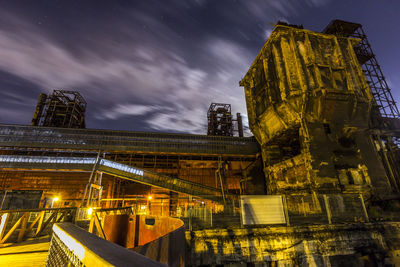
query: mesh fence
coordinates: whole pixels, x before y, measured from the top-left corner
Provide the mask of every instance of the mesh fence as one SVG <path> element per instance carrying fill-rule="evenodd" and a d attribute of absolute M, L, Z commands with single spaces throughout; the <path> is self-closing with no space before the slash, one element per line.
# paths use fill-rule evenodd
<path fill-rule="evenodd" d="M 363 198 L 358 194 L 308 194 L 306 195 L 289 195 L 285 196 L 286 200 L 284 206 L 286 218 L 291 226 L 302 225 L 315 225 L 345 223 L 351 223 L 364 222 L 368 221 L 367 210 L 363 206 Z M 238 207 L 234 207 L 226 205 L 224 209 L 218 211 L 211 207 L 206 206 L 202 207 L 194 207 L 186 211 L 181 218 L 190 229 L 225 228 L 243 227 L 241 220 L 241 215 L 238 211 Z M 265 208 L 268 209 L 267 205 Z"/>
<path fill-rule="evenodd" d="M 302 225 L 305 224 L 324 224 L 328 223 L 327 211 L 323 196 L 311 195 L 297 195 L 293 196 L 286 196 L 286 200 L 289 220 L 290 224 Z"/>
<path fill-rule="evenodd" d="M 52 238 L 50 243 L 49 252 L 46 262 L 46 266 L 52 267 L 65 266 L 72 266 L 76 267 L 81 266 L 85 266 L 78 258 L 60 239 L 57 235 L 53 232 Z"/>
<path fill-rule="evenodd" d="M 356 222 L 366 222 L 365 214 L 363 209 L 362 202 L 360 195 L 354 194 L 345 194 L 343 195 L 327 195 L 329 206 L 332 216 L 332 223 Z"/>

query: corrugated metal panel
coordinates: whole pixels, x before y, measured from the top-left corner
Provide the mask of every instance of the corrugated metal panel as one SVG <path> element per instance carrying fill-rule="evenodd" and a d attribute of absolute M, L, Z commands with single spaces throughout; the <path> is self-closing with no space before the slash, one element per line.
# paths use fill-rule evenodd
<path fill-rule="evenodd" d="M 243 225 L 271 224 L 285 224 L 286 222 L 283 205 L 282 195 L 247 195 L 245 196 L 241 196 L 241 207 L 242 221 Z"/>

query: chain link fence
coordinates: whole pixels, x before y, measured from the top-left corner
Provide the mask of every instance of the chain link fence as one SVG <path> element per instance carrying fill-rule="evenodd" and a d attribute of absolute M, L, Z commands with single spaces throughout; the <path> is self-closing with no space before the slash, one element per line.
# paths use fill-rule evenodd
<path fill-rule="evenodd" d="M 333 224 L 347 223 L 368 222 L 369 220 L 367 209 L 362 194 L 306 194 L 304 195 L 290 195 L 284 196 L 285 199 L 283 207 L 286 215 L 286 224 L 291 226 Z M 213 206 L 197 206 L 189 207 L 182 215 L 181 219 L 184 220 L 189 229 L 194 230 L 216 228 L 228 228 L 243 227 L 241 220 L 241 215 L 239 211 L 239 203 L 231 204 L 226 204 L 223 210 L 217 209 Z M 267 204 L 264 209 L 268 209 Z"/>

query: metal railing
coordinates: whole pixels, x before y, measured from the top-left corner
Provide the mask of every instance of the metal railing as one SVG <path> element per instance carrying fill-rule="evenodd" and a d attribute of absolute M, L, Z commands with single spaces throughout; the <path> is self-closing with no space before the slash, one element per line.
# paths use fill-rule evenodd
<path fill-rule="evenodd" d="M 77 208 L 55 208 L 53 209 L 34 209 L 12 210 L 0 210 L 0 244 L 8 242 L 21 242 L 27 237 L 40 237 L 38 236 L 49 234 L 54 223 L 63 222 L 74 222 Z"/>
<path fill-rule="evenodd" d="M 366 200 L 362 194 L 352 194 L 348 194 L 286 195 L 283 207 L 287 220 L 285 225 L 290 226 L 338 224 L 357 223 L 367 223 L 373 221 L 398 221 L 400 217 L 399 209 L 394 207 L 389 211 L 381 209 L 377 210 L 375 205 L 371 205 L 370 200 Z M 211 206 L 205 205 L 199 206 L 193 206 L 189 207 L 179 216 L 185 223 L 190 230 L 195 230 L 215 228 L 238 228 L 243 227 L 241 220 L 241 214 L 236 203 L 234 207 L 226 204 L 224 210 L 218 209 L 218 212 Z M 268 209 L 268 205 L 264 208 Z M 259 225 L 263 227 L 266 225 Z"/>
<path fill-rule="evenodd" d="M 70 223 L 58 223 L 53 225 L 53 234 L 50 244 L 48 257 L 46 261 L 46 266 L 120 266 L 125 266 L 132 264 L 136 266 L 159 267 L 164 265 L 132 251 L 126 249 L 118 245 L 103 239 L 80 228 Z"/>

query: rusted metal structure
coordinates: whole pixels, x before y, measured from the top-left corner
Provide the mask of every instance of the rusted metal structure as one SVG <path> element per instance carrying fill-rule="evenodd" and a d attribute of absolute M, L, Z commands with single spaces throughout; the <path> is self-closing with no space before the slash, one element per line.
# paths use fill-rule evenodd
<path fill-rule="evenodd" d="M 227 191 L 234 195 L 241 191 L 242 170 L 250 170 L 260 148 L 253 137 L 232 137 L 180 134 L 154 133 L 85 129 L 74 129 L 9 125 L 0 125 L 0 152 L 5 158 L 0 164 L 0 189 L 29 190 L 44 190 L 44 197 L 59 195 L 63 206 L 81 206 L 82 199 L 92 199 L 84 196 L 89 177 L 93 171 L 93 166 L 97 167 L 94 174 L 102 177 L 101 181 L 90 180 L 89 186 L 94 187 L 97 201 L 100 189 L 102 193 L 102 198 L 108 200 L 101 202 L 102 206 L 115 207 L 124 203 L 139 206 L 146 203 L 146 195 L 154 196 L 152 211 L 160 210 L 164 215 L 176 213 L 179 206 L 186 205 L 188 195 L 217 200 L 221 191 L 215 180 L 215 173 L 221 161 L 227 164 L 226 173 Z M 144 172 L 140 175 L 126 172 L 133 169 Z M 100 152 L 101 157 L 96 165 L 96 159 Z"/>
<path fill-rule="evenodd" d="M 43 208 L 41 209 L 9 209 L 0 211 L 1 224 L 0 225 L 0 244 L 4 244 L 6 242 L 20 242 L 27 237 L 38 237 L 42 235 L 48 235 L 51 231 L 52 225 L 57 222 L 70 222 L 75 220 L 76 208 L 51 208 L 49 209 Z"/>
<path fill-rule="evenodd" d="M 231 110 L 231 105 L 229 104 L 215 103 L 211 103 L 207 113 L 208 125 L 207 135 L 220 136 L 233 136 L 233 120 Z"/>
<path fill-rule="evenodd" d="M 382 71 L 361 24 L 339 20 L 333 20 L 323 31 L 323 33 L 333 34 L 339 37 L 349 37 L 361 40 L 354 48 L 355 53 L 365 75 L 374 99 L 371 115 L 371 128 L 375 132 L 370 136 L 379 147 L 378 152 L 383 161 L 386 172 L 392 184 L 399 189 L 399 182 L 395 182 L 400 175 L 400 140 L 397 132 L 400 128 L 400 114 Z"/>
<path fill-rule="evenodd" d="M 249 118 L 250 128 L 261 146 L 268 192 L 290 194 L 326 192 L 336 193 L 355 192 L 369 194 L 373 191 L 388 194 L 399 191 L 399 178 L 385 170 L 389 162 L 379 155 L 383 146 L 371 142 L 370 125 L 374 95 L 360 66 L 354 47 L 358 46 L 359 40 L 329 34 L 319 33 L 283 25 L 277 25 L 240 84 L 244 85 Z"/>
<path fill-rule="evenodd" d="M 396 115 L 395 103 L 385 96 L 371 88 L 372 79 L 368 78 L 360 65 L 359 40 L 331 32 L 320 33 L 306 30 L 301 26 L 278 23 L 240 84 L 244 86 L 249 118 L 250 127 L 256 138 L 233 137 L 234 125 L 230 105 L 213 103 L 208 112 L 208 135 L 173 134 L 8 125 L 0 125 L 0 190 L 42 190 L 46 196 L 60 196 L 60 206 L 77 206 L 83 203 L 88 212 L 93 205 L 105 207 L 128 207 L 118 223 L 115 216 L 106 228 L 95 211 L 88 229 L 105 238 L 117 228 L 131 236 L 142 216 L 148 228 L 157 229 L 156 215 L 180 216 L 187 227 L 186 244 L 190 245 L 189 265 L 196 266 L 238 263 L 296 266 L 343 266 L 344 261 L 353 266 L 370 266 L 400 263 L 398 252 L 400 222 L 399 211 L 399 193 L 400 185 L 399 156 L 392 140 L 400 135 L 400 125 Z M 56 227 L 49 259 L 55 262 L 70 250 L 59 241 L 68 234 L 78 233 L 71 227 Z M 164 235 L 162 239 L 140 249 L 143 254 L 165 259 L 167 249 L 176 244 L 174 235 Z M 24 214 L 20 219 L 24 233 L 28 215 Z M 28 228 L 29 232 L 44 216 L 38 216 Z M 141 239 L 136 234 L 128 243 L 139 244 Z M 170 222 L 160 219 L 161 230 Z M 44 106 L 37 109 L 37 114 L 44 110 Z M 38 103 L 45 103 L 43 95 Z M 236 199 L 240 195 L 240 209 Z M 146 231 L 146 239 L 152 233 Z M 136 221 L 131 213 L 136 213 Z"/>
<path fill-rule="evenodd" d="M 55 90 L 48 96 L 45 94 L 40 94 L 39 100 L 31 122 L 31 126 L 46 126 L 50 127 L 73 128 L 85 128 L 85 113 L 87 104 L 83 97 L 77 91 Z"/>
<path fill-rule="evenodd" d="M 231 110 L 231 104 L 215 103 L 211 103 L 207 113 L 208 125 L 207 135 L 216 136 L 234 136 L 234 132 L 237 132 L 239 137 L 243 137 L 243 126 L 241 114 L 237 113 L 236 121 L 233 117 Z M 234 122 L 236 122 L 236 128 L 234 123 Z"/>

